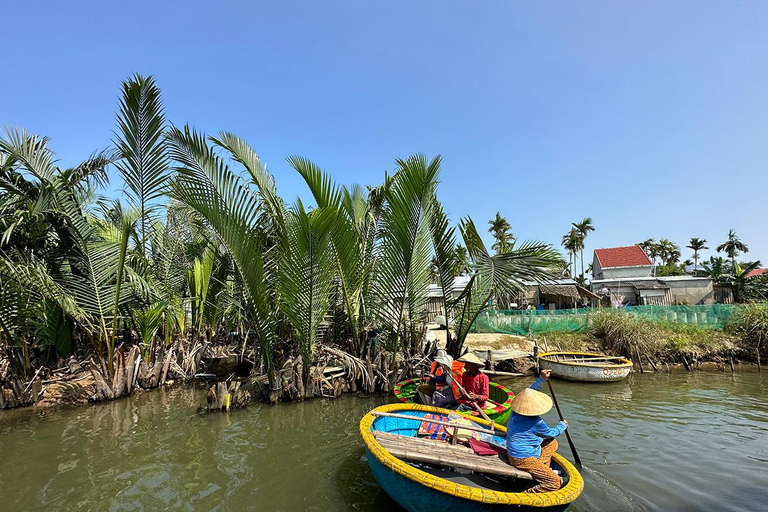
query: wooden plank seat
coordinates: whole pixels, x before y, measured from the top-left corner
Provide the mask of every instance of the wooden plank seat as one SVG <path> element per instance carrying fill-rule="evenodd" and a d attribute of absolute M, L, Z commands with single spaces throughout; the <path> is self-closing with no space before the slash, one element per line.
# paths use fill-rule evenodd
<path fill-rule="evenodd" d="M 389 453 L 400 459 L 439 465 L 448 467 L 472 470 L 477 472 L 524 480 L 533 480 L 532 476 L 528 473 L 514 468 L 499 456 L 478 456 L 471 448 L 460 445 L 452 445 L 442 441 L 414 437 L 404 436 L 386 432 L 374 431 L 374 437 Z"/>

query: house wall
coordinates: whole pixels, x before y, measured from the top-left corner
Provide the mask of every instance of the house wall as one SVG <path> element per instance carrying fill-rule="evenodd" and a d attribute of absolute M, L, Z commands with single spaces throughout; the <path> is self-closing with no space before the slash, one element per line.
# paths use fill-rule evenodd
<path fill-rule="evenodd" d="M 690 280 L 679 280 L 677 281 L 663 280 L 670 288 L 669 292 L 674 303 L 680 304 L 680 303 L 693 305 L 700 304 L 714 304 L 715 300 L 712 281 L 708 279 L 692 279 Z"/>
<path fill-rule="evenodd" d="M 597 254 L 593 254 L 593 270 L 592 274 L 594 279 L 607 279 L 622 278 L 643 277 L 647 277 L 651 276 L 653 272 L 653 268 L 651 265 L 643 266 L 624 267 L 602 268 L 596 255 Z"/>
<path fill-rule="evenodd" d="M 625 278 L 648 277 L 652 275 L 653 267 L 649 265 L 647 266 L 626 267 L 608 268 L 601 270 L 603 275 L 602 279 L 616 279 Z"/>

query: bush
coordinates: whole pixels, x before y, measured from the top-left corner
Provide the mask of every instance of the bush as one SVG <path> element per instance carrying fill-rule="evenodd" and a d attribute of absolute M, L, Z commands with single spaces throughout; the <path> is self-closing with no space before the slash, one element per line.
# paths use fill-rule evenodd
<path fill-rule="evenodd" d="M 599 312 L 592 316 L 591 332 L 594 336 L 603 340 L 604 348 L 613 353 L 631 357 L 635 354 L 636 349 L 643 353 L 656 350 L 657 337 L 652 325 L 648 320 L 637 317 L 618 310 L 607 310 Z"/>
<path fill-rule="evenodd" d="M 768 302 L 756 302 L 746 304 L 740 307 L 736 314 L 732 317 L 729 328 L 741 337 L 748 350 L 755 350 L 759 361 L 761 347 L 768 338 Z"/>

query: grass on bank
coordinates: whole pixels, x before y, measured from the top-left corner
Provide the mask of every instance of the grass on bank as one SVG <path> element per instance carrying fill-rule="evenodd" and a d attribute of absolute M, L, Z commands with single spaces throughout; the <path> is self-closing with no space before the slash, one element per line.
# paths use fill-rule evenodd
<path fill-rule="evenodd" d="M 565 350 L 586 350 L 606 352 L 636 359 L 637 353 L 671 363 L 682 362 L 683 358 L 689 361 L 723 361 L 730 355 L 746 362 L 759 362 L 760 350 L 768 339 L 768 302 L 758 302 L 742 305 L 723 329 L 715 329 L 667 321 L 653 321 L 613 310 L 601 311 L 591 317 L 588 331 L 576 333 L 551 333 L 536 337 L 540 346 L 545 339 L 551 350 L 554 344 Z"/>

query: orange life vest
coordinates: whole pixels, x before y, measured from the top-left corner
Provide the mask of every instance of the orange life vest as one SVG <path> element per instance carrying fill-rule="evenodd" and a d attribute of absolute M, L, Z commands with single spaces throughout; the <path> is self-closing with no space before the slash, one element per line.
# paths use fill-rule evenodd
<path fill-rule="evenodd" d="M 454 396 L 457 401 L 461 399 L 463 396 L 457 383 L 461 381 L 461 376 L 464 371 L 464 363 L 456 360 L 452 363 L 450 379 L 453 392 Z"/>
<path fill-rule="evenodd" d="M 435 377 L 441 377 L 445 372 L 443 368 L 437 361 L 433 361 L 430 368 L 430 374 Z M 436 389 L 443 389 L 448 383 L 436 383 Z"/>

